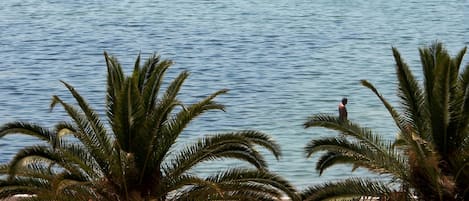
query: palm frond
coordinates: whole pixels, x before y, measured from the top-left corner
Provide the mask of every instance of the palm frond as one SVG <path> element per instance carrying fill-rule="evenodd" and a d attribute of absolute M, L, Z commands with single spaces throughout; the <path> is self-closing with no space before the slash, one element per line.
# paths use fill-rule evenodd
<path fill-rule="evenodd" d="M 170 129 L 165 132 L 171 133 L 176 133 L 178 134 L 182 132 L 190 122 L 200 115 L 207 111 L 212 110 L 224 110 L 224 106 L 213 101 L 214 98 L 221 94 L 225 94 L 228 90 L 220 90 L 214 93 L 208 97 L 196 103 L 192 104 L 187 107 L 185 107 L 177 113 L 177 115 L 165 124 L 165 128 Z M 179 135 L 175 135 L 172 137 L 176 137 Z M 171 138 L 174 139 L 176 138 Z"/>
<path fill-rule="evenodd" d="M 430 132 L 432 139 L 435 143 L 437 149 L 440 149 L 442 153 L 447 152 L 448 138 L 447 127 L 449 123 L 449 110 L 450 76 L 451 60 L 449 56 L 440 44 L 435 44 L 430 48 L 422 49 L 420 50 L 422 62 L 428 65 L 424 66 L 425 84 L 425 92 L 427 97 L 426 99 L 429 109 L 431 128 L 431 132 Z"/>
<path fill-rule="evenodd" d="M 86 118 L 84 118 L 87 122 L 89 129 L 88 135 L 92 135 L 91 139 L 97 139 L 97 142 L 99 142 L 99 147 L 104 150 L 104 154 L 109 155 L 112 149 L 109 137 L 107 136 L 107 132 L 105 127 L 101 121 L 98 114 L 92 109 L 86 101 L 72 86 L 65 82 L 61 81 L 66 87 L 76 100 L 81 110 Z"/>
<path fill-rule="evenodd" d="M 0 199 L 4 198 L 8 198 L 18 194 L 27 194 L 32 195 L 41 191 L 45 190 L 50 189 L 50 184 L 47 180 L 32 178 L 14 178 L 16 179 L 11 179 L 7 181 L 4 181 L 0 180 Z"/>
<path fill-rule="evenodd" d="M 140 136 L 149 132 L 141 132 L 141 134 L 138 134 L 140 130 L 145 130 L 144 125 L 145 115 L 143 105 L 143 101 L 141 95 L 138 90 L 136 82 L 132 79 L 128 78 L 125 82 L 123 89 L 119 94 L 115 102 L 118 109 L 115 110 L 113 118 L 115 118 L 111 120 L 114 134 L 120 145 L 123 150 L 127 152 L 132 153 L 140 150 L 139 146 L 148 146 L 148 140 L 150 136 L 145 135 L 147 140 L 145 141 L 134 141 Z"/>
<path fill-rule="evenodd" d="M 147 71 L 141 70 L 145 72 L 145 76 L 141 76 L 140 79 L 144 79 L 144 85 L 138 88 L 142 90 L 143 98 L 145 102 L 144 106 L 146 107 L 146 114 L 149 114 L 156 106 L 158 98 L 158 94 L 160 89 L 163 82 L 164 75 L 167 69 L 172 65 L 172 61 L 168 60 L 164 60 L 160 62 L 160 57 L 155 55 L 151 56 L 146 63 L 143 68 Z"/>
<path fill-rule="evenodd" d="M 99 165 L 98 161 L 96 161 L 96 158 L 87 151 L 85 147 L 79 144 L 65 144 L 61 146 L 60 154 L 64 155 L 62 156 L 67 159 L 68 163 L 72 163 L 76 166 L 80 168 L 81 171 L 86 174 L 88 178 L 97 178 L 102 177 L 107 174 Z M 112 161 L 113 156 L 112 154 L 107 157 Z M 113 164 L 110 160 L 108 163 Z"/>
<path fill-rule="evenodd" d="M 52 144 L 56 141 L 55 137 L 56 137 L 54 132 L 37 124 L 27 122 L 23 122 L 17 121 L 16 122 L 12 122 L 8 123 L 5 124 L 0 127 L 0 138 L 10 134 L 23 134 L 38 138 L 39 139 L 43 140 Z"/>
<path fill-rule="evenodd" d="M 371 90 L 380 100 L 386 108 L 390 114 L 394 121 L 397 127 L 401 130 L 406 130 L 407 128 L 406 121 L 401 116 L 395 108 L 381 95 L 375 87 L 375 86 L 366 80 L 361 80 L 361 84 Z"/>
<path fill-rule="evenodd" d="M 213 101 L 218 95 L 226 93 L 229 90 L 219 90 L 206 98 L 200 101 L 189 106 L 184 108 L 176 114 L 174 118 L 169 118 L 163 125 L 161 131 L 161 135 L 166 137 L 160 138 L 153 138 L 161 140 L 158 144 L 158 146 L 154 146 L 156 152 L 167 153 L 168 151 L 175 142 L 179 135 L 195 118 L 207 111 L 217 109 L 224 110 L 224 106 Z M 155 161 L 160 161 L 164 158 L 159 158 Z M 160 155 L 160 157 L 165 157 L 165 155 Z"/>
<path fill-rule="evenodd" d="M 116 58 L 110 56 L 105 52 L 104 51 L 104 55 L 107 67 L 107 85 L 106 104 L 107 108 L 106 110 L 108 118 L 108 120 L 112 120 L 116 109 L 115 103 L 118 93 L 120 92 L 123 85 L 124 80 L 125 80 L 123 71 L 120 64 L 119 63 Z"/>
<path fill-rule="evenodd" d="M 339 117 L 333 116 L 326 114 L 317 114 L 309 117 L 307 122 L 305 123 L 305 127 L 320 127 L 335 130 L 346 136 L 352 137 L 360 142 L 365 144 L 376 151 L 380 153 L 386 153 L 389 149 L 385 147 L 387 147 L 389 143 L 386 143 L 382 138 L 382 137 L 376 134 L 369 128 L 364 128 L 357 124 L 350 121 L 342 121 Z"/>
<path fill-rule="evenodd" d="M 189 189 L 193 189 L 196 185 L 197 187 L 198 188 L 202 188 L 207 191 L 211 191 L 217 193 L 223 193 L 218 185 L 218 184 L 212 181 L 206 180 L 201 178 L 197 176 L 185 174 L 184 175 L 180 175 L 176 177 L 165 177 L 162 182 L 164 184 L 163 187 L 162 191 L 169 192 L 176 192 L 176 197 L 178 197 L 182 196 L 192 190 L 187 190 Z"/>
<path fill-rule="evenodd" d="M 101 149 L 99 140 L 96 135 L 88 134 L 92 132 L 92 127 L 88 121 L 87 122 L 86 116 L 82 113 L 80 113 L 78 109 L 71 105 L 63 101 L 57 96 L 53 96 L 51 104 L 51 109 L 57 104 L 61 104 L 70 117 L 72 118 L 77 128 L 78 132 L 74 132 L 74 136 L 76 136 L 83 144 L 91 154 L 95 157 L 101 168 L 106 172 L 109 168 L 106 162 L 109 155 L 107 154 Z"/>
<path fill-rule="evenodd" d="M 279 200 L 284 195 L 288 196 L 293 201 L 299 201 L 300 197 L 297 193 L 296 189 L 285 180 L 274 174 L 257 170 L 243 169 L 233 169 L 219 173 L 213 176 L 208 177 L 207 180 L 216 184 L 220 190 L 220 191 L 197 185 L 187 189 L 178 195 L 178 200 L 201 200 L 209 198 L 211 199 L 230 200 Z"/>
<path fill-rule="evenodd" d="M 327 153 L 322 155 L 317 163 L 316 169 L 317 169 L 321 175 L 325 169 L 337 164 L 351 164 L 355 167 L 362 167 L 374 172 L 382 174 L 389 174 L 402 180 L 407 180 L 408 175 L 405 170 L 408 170 L 406 158 L 402 157 L 397 150 L 394 150 L 391 143 L 385 147 L 380 148 L 386 152 L 380 152 L 373 148 L 365 144 L 348 141 L 347 139 L 340 137 L 331 137 L 329 138 L 324 138 L 310 141 L 305 148 L 308 158 L 313 154 L 318 152 L 327 151 Z"/>
<path fill-rule="evenodd" d="M 152 153 L 156 153 L 151 161 L 155 163 L 161 163 L 170 147 L 174 144 L 174 139 L 181 133 L 166 132 L 162 132 L 163 128 L 162 127 L 166 126 L 165 130 L 168 131 L 172 130 L 170 127 L 174 125 L 171 123 L 167 124 L 169 117 L 171 113 L 175 107 L 181 104 L 176 97 L 185 79 L 189 76 L 189 72 L 181 72 L 178 77 L 174 79 L 168 87 L 163 97 L 156 106 L 153 110 L 147 123 L 151 124 L 153 125 L 148 127 L 151 132 L 147 132 L 151 140 L 145 139 L 143 138 L 148 146 L 140 146 L 146 151 L 146 157 L 142 160 L 143 168 L 147 166 L 151 155 L 152 157 Z M 154 150 L 156 147 L 157 151 Z"/>
<path fill-rule="evenodd" d="M 278 161 L 282 155 L 280 145 L 276 142 L 268 135 L 262 132 L 257 131 L 253 130 L 246 130 L 244 131 L 239 131 L 232 134 L 236 135 L 240 135 L 247 139 L 254 144 L 266 149 L 272 153 Z M 229 133 L 224 133 L 230 135 L 232 135 Z"/>
<path fill-rule="evenodd" d="M 396 48 L 392 49 L 396 65 L 396 73 L 398 80 L 398 95 L 404 108 L 404 116 L 406 124 L 420 135 L 424 135 L 428 134 L 425 120 L 428 115 L 426 110 L 422 106 L 424 103 L 425 99 L 423 90 L 420 87 L 418 82 L 410 70 L 407 64 L 403 60 L 400 55 L 400 54 Z M 409 135 L 405 138 L 411 138 Z M 407 134 L 407 132 L 403 132 L 403 134 Z M 426 138 L 426 135 L 421 137 Z"/>
<path fill-rule="evenodd" d="M 330 182 L 323 184 L 310 187 L 304 190 L 301 194 L 302 200 L 307 201 L 315 201 L 338 200 L 349 200 L 358 199 L 364 196 L 380 197 L 384 197 L 390 195 L 393 191 L 387 184 L 382 182 L 368 179 L 351 178 L 343 181 L 335 182 Z"/>
<path fill-rule="evenodd" d="M 280 199 L 280 195 L 286 195 L 294 201 L 299 200 L 299 195 L 298 197 L 297 191 L 289 182 L 278 175 L 269 172 L 250 169 L 231 169 L 220 174 L 208 178 L 208 180 L 223 184 L 227 182 L 236 184 L 239 183 L 250 183 L 259 184 L 263 185 L 266 189 L 271 188 L 277 189 L 279 193 L 277 198 Z M 266 192 L 270 192 L 267 189 Z"/>
<path fill-rule="evenodd" d="M 195 144 L 187 147 L 174 157 L 168 169 L 168 175 L 177 176 L 191 169 L 202 162 L 225 158 L 229 158 L 241 160 L 249 163 L 260 169 L 267 169 L 267 164 L 263 156 L 256 150 L 250 142 L 245 139 L 238 137 L 229 137 L 222 135 L 207 137 L 199 141 Z"/>
<path fill-rule="evenodd" d="M 19 171 L 24 167 L 30 164 L 39 163 L 43 163 L 46 165 L 53 164 L 57 164 L 61 167 L 73 174 L 74 174 L 83 178 L 83 172 L 75 166 L 71 164 L 58 152 L 54 150 L 47 146 L 30 146 L 32 147 L 27 147 L 20 150 L 18 152 L 13 159 L 9 162 L 9 172 L 10 178 L 14 177 L 17 173 Z"/>

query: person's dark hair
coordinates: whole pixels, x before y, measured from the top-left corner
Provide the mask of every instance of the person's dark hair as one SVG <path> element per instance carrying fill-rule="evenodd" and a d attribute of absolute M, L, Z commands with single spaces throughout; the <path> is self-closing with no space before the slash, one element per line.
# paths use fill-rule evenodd
<path fill-rule="evenodd" d="M 343 97 L 341 102 L 344 104 L 346 104 L 348 101 L 348 99 L 344 97 L 344 99 Z"/>

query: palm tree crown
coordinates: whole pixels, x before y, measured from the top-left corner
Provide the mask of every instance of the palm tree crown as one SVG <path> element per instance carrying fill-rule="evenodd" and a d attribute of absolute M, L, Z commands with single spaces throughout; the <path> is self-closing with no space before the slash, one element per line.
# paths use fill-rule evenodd
<path fill-rule="evenodd" d="M 173 62 L 166 60 L 161 60 L 159 56 L 153 55 L 142 66 L 138 57 L 131 75 L 126 77 L 117 59 L 105 53 L 108 74 L 107 81 L 106 112 L 109 125 L 105 125 L 98 114 L 91 108 L 83 97 L 68 83 L 62 82 L 76 100 L 77 105 L 68 104 L 58 96 L 53 96 L 51 106 L 61 105 L 73 121 L 58 123 L 54 129 L 48 129 L 32 123 L 18 122 L 9 123 L 0 128 L 0 137 L 14 133 L 20 133 L 37 137 L 47 142 L 47 145 L 38 145 L 20 150 L 10 163 L 1 167 L 2 173 L 10 175 L 8 179 L 0 184 L 0 197 L 20 192 L 37 195 L 31 199 L 53 200 L 78 199 L 138 201 L 136 200 L 206 200 L 210 199 L 223 200 L 274 200 L 285 194 L 296 200 L 295 189 L 284 179 L 267 171 L 267 163 L 255 146 L 260 146 L 267 149 L 278 159 L 281 155 L 279 146 L 267 135 L 258 131 L 248 130 L 206 136 L 180 150 L 175 150 L 175 145 L 179 136 L 192 120 L 209 110 L 224 110 L 224 106 L 213 100 L 228 90 L 220 90 L 193 104 L 185 104 L 177 98 L 178 92 L 189 75 L 187 71 L 182 72 L 161 92 L 164 75 Z M 226 158 L 245 161 L 256 168 L 236 168 L 218 172 L 211 176 L 204 178 L 191 173 L 191 169 L 202 162 Z M 61 137 L 68 134 L 72 135 L 74 140 Z"/>
<path fill-rule="evenodd" d="M 346 181 L 359 190 L 352 194 L 348 188 L 344 188 L 343 183 L 330 183 L 322 188 L 310 188 L 302 194 L 308 200 L 322 200 L 319 196 L 332 191 L 331 196 L 344 197 L 358 197 L 365 194 L 391 197 L 396 194 L 396 190 L 406 194 L 401 199 L 415 199 L 414 194 L 423 200 L 469 200 L 469 171 L 467 167 L 469 160 L 468 148 L 469 136 L 469 64 L 462 71 L 460 68 L 466 48 L 460 51 L 455 57 L 451 57 L 440 42 L 419 50 L 423 72 L 423 83 L 418 82 L 396 48 L 393 48 L 398 84 L 398 95 L 402 107 L 398 110 L 385 99 L 372 84 L 365 80 L 361 81 L 362 85 L 370 89 L 381 101 L 391 115 L 399 131 L 396 141 L 386 141 L 371 130 L 350 121 L 341 121 L 335 116 L 319 114 L 313 116 L 305 123 L 305 127 L 322 127 L 339 131 L 347 137 L 328 137 L 310 141 L 305 148 L 308 157 L 320 151 L 327 151 L 318 161 L 316 168 L 321 173 L 326 169 L 336 164 L 353 164 L 354 168 L 362 167 L 377 173 L 388 175 L 392 178 L 391 182 L 399 182 L 401 189 L 390 188 L 382 181 L 356 179 Z"/>

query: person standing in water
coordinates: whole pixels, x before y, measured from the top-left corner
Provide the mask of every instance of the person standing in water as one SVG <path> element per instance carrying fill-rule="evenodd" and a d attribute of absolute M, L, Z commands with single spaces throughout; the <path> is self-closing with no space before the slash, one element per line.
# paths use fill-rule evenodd
<path fill-rule="evenodd" d="M 348 116 L 347 112 L 346 105 L 348 101 L 348 99 L 347 98 L 343 98 L 341 102 L 338 107 L 339 113 L 339 119 L 343 121 L 347 120 L 347 114 Z"/>

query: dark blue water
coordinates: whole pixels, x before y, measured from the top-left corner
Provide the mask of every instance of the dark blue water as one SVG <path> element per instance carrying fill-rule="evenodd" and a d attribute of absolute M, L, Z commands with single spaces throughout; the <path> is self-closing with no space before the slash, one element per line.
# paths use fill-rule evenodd
<path fill-rule="evenodd" d="M 461 0 L 439 1 L 403 1 L 293 0 L 289 1 L 271 0 L 242 1 L 226 0 L 199 1 L 179 0 L 166 1 L 144 0 L 85 0 L 79 1 L 57 0 L 2 0 L 0 4 L 0 123 L 18 120 L 37 122 L 49 126 L 66 117 L 62 111 L 48 112 L 51 95 L 57 94 L 71 100 L 58 80 L 67 81 L 76 87 L 98 111 L 103 112 L 106 70 L 102 54 L 104 50 L 118 57 L 129 73 L 139 51 L 146 57 L 154 51 L 176 63 L 169 73 L 168 80 L 182 70 L 188 70 L 192 73 L 181 94 L 182 101 L 190 103 L 221 88 L 232 89 L 228 95 L 220 97 L 218 101 L 227 105 L 227 112 L 212 112 L 195 121 L 181 137 L 181 143 L 191 142 L 198 137 L 217 132 L 245 129 L 256 129 L 270 134 L 282 145 L 283 158 L 278 162 L 269 157 L 271 169 L 286 177 L 300 188 L 306 185 L 352 176 L 369 176 L 364 170 L 351 173 L 347 166 L 333 168 L 320 178 L 314 170 L 316 158 L 304 159 L 303 148 L 309 139 L 335 134 L 319 129 L 303 129 L 302 124 L 310 114 L 322 112 L 334 113 L 342 96 L 349 97 L 349 117 L 374 129 L 389 139 L 394 138 L 396 130 L 386 112 L 374 95 L 359 84 L 359 79 L 367 79 L 374 83 L 384 96 L 397 103 L 391 46 L 397 47 L 415 71 L 420 71 L 417 48 L 437 40 L 443 41 L 453 54 L 469 43 L 469 2 Z M 33 139 L 16 135 L 0 139 L 0 162 L 7 162 L 20 147 L 36 143 Z M 214 162 L 197 169 L 196 172 L 207 173 L 225 167 L 227 163 Z"/>

